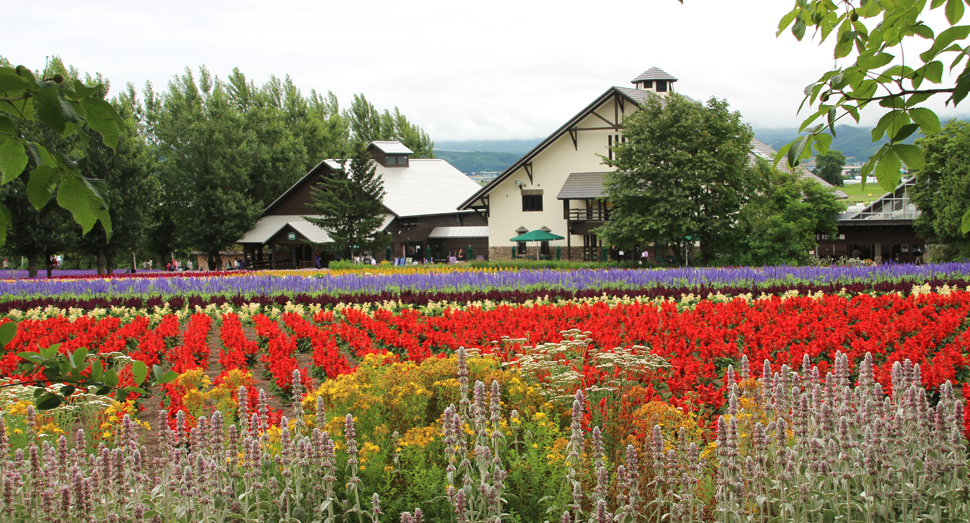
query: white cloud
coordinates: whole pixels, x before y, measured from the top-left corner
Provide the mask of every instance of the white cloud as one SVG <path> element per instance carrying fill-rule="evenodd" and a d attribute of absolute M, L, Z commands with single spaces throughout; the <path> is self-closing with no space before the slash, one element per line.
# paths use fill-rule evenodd
<path fill-rule="evenodd" d="M 223 79 L 235 66 L 258 83 L 289 74 L 302 90 L 333 91 L 345 107 L 356 93 L 364 93 L 379 109 L 396 107 L 438 140 L 537 138 L 550 133 L 613 84 L 627 86 L 630 79 L 654 65 L 678 77 L 677 90 L 696 99 L 724 98 L 756 128 L 796 126 L 803 88 L 833 64 L 829 47 L 794 40 L 790 34 L 774 35 L 777 22 L 794 0 L 692 0 L 683 5 L 674 0 L 621 0 L 609 2 L 495 0 L 485 3 L 426 0 L 407 2 L 381 0 L 260 2 L 248 1 L 100 2 L 70 3 L 59 0 L 34 0 L 4 7 L 6 25 L 0 37 L 0 48 L 11 61 L 39 69 L 48 55 L 56 54 L 83 71 L 103 73 L 117 88 L 130 81 L 140 88 L 149 80 L 161 91 L 175 74 L 204 65 Z M 951 115 L 941 102 L 932 107 Z"/>

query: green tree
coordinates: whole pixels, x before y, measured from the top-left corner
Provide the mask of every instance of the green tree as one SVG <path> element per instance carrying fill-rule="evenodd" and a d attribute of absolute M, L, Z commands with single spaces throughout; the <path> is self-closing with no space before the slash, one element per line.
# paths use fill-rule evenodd
<path fill-rule="evenodd" d="M 59 206 L 70 211 L 74 219 L 86 234 L 98 221 L 110 235 L 111 225 L 102 181 L 84 177 L 79 155 L 52 146 L 43 136 L 75 137 L 84 145 L 90 140 L 92 130 L 101 135 L 106 145 L 113 148 L 124 130 L 118 113 L 103 98 L 104 87 L 100 83 L 87 85 L 65 69 L 59 59 L 55 58 L 40 76 L 23 66 L 11 67 L 8 61 L 0 56 L 0 183 L 4 186 L 28 171 L 26 189 L 29 203 L 39 211 L 54 197 Z M 4 243 L 13 218 L 9 209 L 0 204 L 0 246 Z M 53 133 L 44 133 L 47 128 Z"/>
<path fill-rule="evenodd" d="M 822 179 L 833 186 L 843 186 L 842 170 L 846 162 L 846 158 L 842 152 L 837 150 L 830 150 L 825 153 L 820 153 L 815 156 L 816 168 L 813 172 Z"/>
<path fill-rule="evenodd" d="M 258 204 L 260 210 L 265 208 L 309 170 L 310 163 L 304 143 L 293 131 L 295 121 L 291 120 L 285 106 L 291 99 L 299 95 L 289 78 L 282 82 L 274 76 L 260 89 L 246 79 L 237 67 L 229 76 L 226 83 L 226 91 L 235 107 L 240 112 L 249 145 L 246 149 L 250 155 L 248 162 L 249 189 L 247 195 Z"/>
<path fill-rule="evenodd" d="M 970 92 L 970 47 L 964 43 L 970 33 L 970 25 L 958 25 L 965 13 L 964 0 L 915 0 L 893 1 L 843 0 L 797 0 L 792 10 L 780 20 L 778 34 L 789 28 L 797 40 L 802 40 L 809 28 L 821 43 L 832 37 L 835 41 L 834 56 L 838 65 L 807 87 L 804 104 L 816 110 L 801 125 L 810 133 L 782 148 L 775 162 L 786 155 L 791 166 L 812 156 L 812 148 L 825 153 L 835 132 L 835 124 L 847 115 L 858 123 L 861 111 L 878 106 L 883 113 L 872 133 L 873 142 L 885 136 L 889 139 L 862 167 L 863 177 L 873 174 L 884 189 L 893 190 L 899 183 L 903 163 L 911 170 L 922 171 L 925 163 L 924 153 L 919 147 L 900 142 L 918 131 L 930 136 L 940 129 L 939 117 L 924 104 L 932 97 L 944 96 L 947 103 L 957 107 Z M 931 27 L 926 21 L 931 11 L 942 8 L 945 20 L 943 29 Z M 925 42 L 929 47 L 922 53 L 904 53 L 903 49 L 909 42 Z M 970 210 L 962 216 L 962 233 L 970 232 Z M 952 78 L 944 80 L 943 75 L 945 68 L 953 73 Z"/>
<path fill-rule="evenodd" d="M 834 196 L 833 189 L 824 187 L 814 180 L 800 178 L 794 174 L 774 169 L 765 162 L 759 162 L 755 169 L 758 187 L 739 215 L 736 229 L 739 248 L 729 259 L 736 265 L 798 265 L 808 261 L 809 253 L 817 247 L 816 234 L 837 235 L 837 215 L 844 209 Z"/>
<path fill-rule="evenodd" d="M 970 259 L 970 241 L 961 230 L 962 217 L 970 208 L 970 123 L 955 120 L 949 122 L 938 132 L 917 141 L 926 154 L 926 163 L 910 192 L 910 197 L 921 213 L 914 223 L 918 234 L 929 242 L 946 244 L 943 254 L 947 260 Z"/>
<path fill-rule="evenodd" d="M 382 140 L 397 140 L 413 151 L 413 158 L 434 158 L 434 143 L 427 134 L 417 126 L 409 122 L 396 106 L 392 114 L 388 109 L 381 113 L 362 95 L 355 95 L 353 102 L 345 117 L 348 122 L 354 139 L 366 143 Z"/>
<path fill-rule="evenodd" d="M 625 248 L 656 243 L 672 247 L 679 262 L 687 238 L 701 238 L 701 260 L 709 263 L 718 252 L 724 253 L 731 249 L 729 233 L 753 186 L 748 159 L 748 153 L 753 135 L 751 128 L 742 122 L 740 113 L 730 112 L 727 102 L 711 98 L 705 106 L 673 93 L 663 101 L 655 97 L 624 121 L 624 142 L 613 147 L 613 160 L 605 160 L 606 164 L 617 169 L 604 179 L 612 211 L 609 221 L 596 231 L 607 243 Z"/>
<path fill-rule="evenodd" d="M 125 132 L 114 150 L 106 147 L 100 138 L 93 136 L 86 151 L 88 171 L 106 182 L 106 193 L 113 205 L 108 210 L 116 231 L 108 238 L 101 226 L 97 224 L 90 234 L 77 240 L 75 252 L 95 257 L 98 274 L 104 274 L 113 270 L 120 254 L 129 254 L 140 247 L 160 193 L 155 150 L 148 144 L 144 131 L 144 110 L 136 95 L 134 87 L 129 84 L 126 91 L 112 101 L 125 126 Z"/>
<path fill-rule="evenodd" d="M 385 195 L 382 179 L 376 173 L 376 169 L 363 142 L 358 142 L 350 159 L 345 161 L 343 168 L 322 179 L 311 191 L 312 202 L 308 206 L 319 214 L 321 218 L 305 217 L 310 222 L 324 229 L 340 250 L 352 258 L 361 252 L 369 250 L 375 252 L 389 244 L 391 239 L 389 233 L 379 230 L 386 212 L 382 202 Z"/>
<path fill-rule="evenodd" d="M 183 247 L 208 253 L 210 270 L 222 265 L 220 250 L 231 245 L 253 226 L 261 208 L 251 192 L 250 165 L 254 152 L 253 140 L 247 131 L 244 117 L 233 104 L 222 83 L 212 77 L 203 66 L 197 83 L 190 70 L 172 80 L 161 101 L 152 103 L 153 129 L 159 143 L 159 160 L 165 204 L 174 224 L 179 230 L 179 238 Z"/>
<path fill-rule="evenodd" d="M 26 184 L 23 179 L 17 179 L 0 188 L 0 201 L 11 210 L 11 231 L 3 248 L 5 253 L 16 256 L 23 256 L 27 258 L 28 275 L 32 278 L 36 277 L 41 266 L 47 270 L 48 277 L 52 276 L 54 255 L 63 253 L 74 248 L 77 236 L 76 227 L 67 210 L 57 206 L 45 206 L 39 210 L 30 205 Z"/>

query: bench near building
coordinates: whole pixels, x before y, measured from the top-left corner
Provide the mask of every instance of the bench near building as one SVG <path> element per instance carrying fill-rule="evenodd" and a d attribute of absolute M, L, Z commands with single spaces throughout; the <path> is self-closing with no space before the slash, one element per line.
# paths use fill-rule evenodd
<path fill-rule="evenodd" d="M 378 175 L 383 181 L 386 194 L 383 202 L 386 214 L 380 230 L 391 232 L 394 241 L 387 250 L 370 254 L 379 261 L 398 258 L 443 261 L 456 254 L 459 249 L 467 250 L 471 247 L 475 255 L 488 255 L 488 229 L 484 218 L 472 210 L 458 211 L 457 207 L 481 187 L 444 160 L 411 158 L 412 151 L 398 141 L 375 141 L 368 145 Z M 336 159 L 328 159 L 317 165 L 266 208 L 255 226 L 237 241 L 243 246 L 249 268 L 317 268 L 317 255 L 319 251 L 322 267 L 339 255 L 326 247 L 316 252 L 311 244 L 326 246 L 334 244 L 325 231 L 302 217 L 316 217 L 311 207 L 311 188 L 323 178 L 342 168 Z"/>

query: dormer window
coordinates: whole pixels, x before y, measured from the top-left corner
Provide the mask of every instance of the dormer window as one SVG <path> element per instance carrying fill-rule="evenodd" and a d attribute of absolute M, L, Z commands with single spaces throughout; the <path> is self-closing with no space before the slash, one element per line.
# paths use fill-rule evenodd
<path fill-rule="evenodd" d="M 659 92 L 666 92 L 667 90 L 667 81 L 662 80 L 658 80 L 656 83 L 656 91 Z"/>
<path fill-rule="evenodd" d="M 653 87 L 653 81 L 643 81 L 641 85 L 641 89 L 652 89 Z"/>
<path fill-rule="evenodd" d="M 401 166 L 408 167 L 408 156 L 404 155 L 388 155 L 386 158 L 386 166 Z"/>
<path fill-rule="evenodd" d="M 371 153 L 374 160 L 386 167 L 409 167 L 409 155 L 414 154 L 411 150 L 398 141 L 375 141 L 368 144 L 368 149 Z"/>

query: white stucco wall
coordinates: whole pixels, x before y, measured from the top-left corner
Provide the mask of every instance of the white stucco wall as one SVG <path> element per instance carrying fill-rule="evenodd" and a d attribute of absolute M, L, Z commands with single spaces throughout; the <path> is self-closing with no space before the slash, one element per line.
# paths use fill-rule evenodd
<path fill-rule="evenodd" d="M 546 226 L 555 234 L 566 237 L 567 222 L 563 214 L 563 204 L 557 197 L 563 185 L 571 173 L 602 172 L 613 170 L 602 163 L 602 156 L 608 156 L 608 135 L 621 133 L 610 130 L 579 130 L 575 148 L 570 133 L 566 133 L 532 159 L 533 178 L 531 183 L 524 167 L 519 169 L 491 191 L 489 199 L 489 243 L 491 247 L 512 247 L 509 239 L 517 235 L 516 229 L 523 227 L 530 231 Z M 523 212 L 521 190 L 530 190 L 543 189 L 543 212 Z M 605 127 L 609 125 L 597 116 L 591 114 L 577 125 L 579 129 Z M 612 97 L 594 111 L 610 121 L 614 119 L 615 103 Z M 624 110 L 626 115 L 636 112 L 636 105 L 626 100 Z M 571 241 L 574 248 L 583 244 L 582 235 L 573 235 Z M 556 246 L 567 247 L 566 239 L 549 243 L 553 250 Z M 584 201 L 572 201 L 571 208 L 584 208 Z M 515 185 L 516 179 L 522 183 L 521 188 Z"/>

